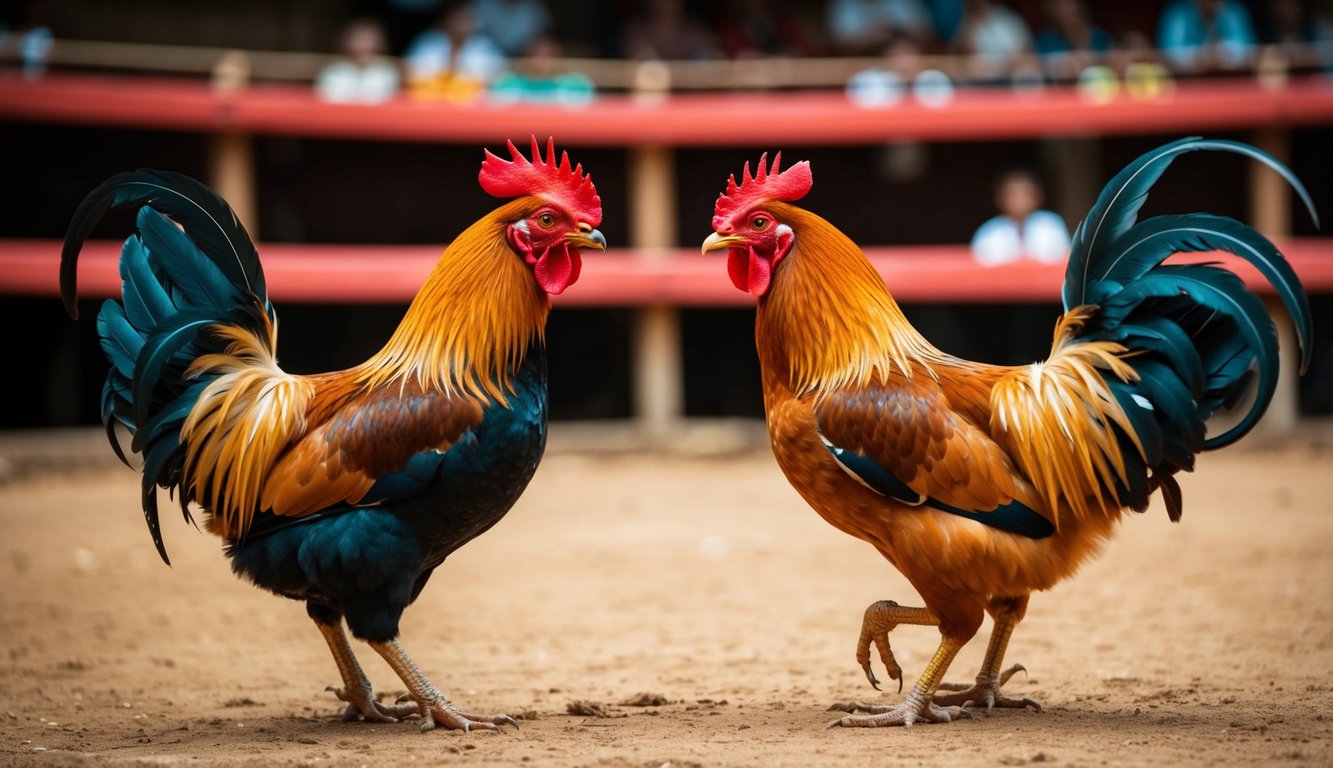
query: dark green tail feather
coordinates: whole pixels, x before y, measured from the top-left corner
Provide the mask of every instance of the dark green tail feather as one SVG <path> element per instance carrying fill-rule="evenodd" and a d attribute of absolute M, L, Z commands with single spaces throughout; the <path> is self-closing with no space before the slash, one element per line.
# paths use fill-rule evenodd
<path fill-rule="evenodd" d="M 1166 265 L 1162 262 L 1177 252 L 1230 252 L 1255 266 L 1282 300 L 1292 318 L 1301 350 L 1302 371 L 1309 361 L 1313 326 L 1308 300 L 1297 275 L 1270 240 L 1234 219 L 1201 213 L 1157 217 L 1135 222 L 1150 189 L 1177 156 L 1202 149 L 1240 154 L 1260 161 L 1287 179 L 1317 223 L 1310 196 L 1289 169 L 1264 151 L 1239 142 L 1186 138 L 1151 151 L 1132 162 L 1107 184 L 1090 212 L 1075 231 L 1062 294 L 1066 311 L 1087 303 L 1099 307 L 1080 332 L 1080 339 L 1115 341 L 1132 350 L 1127 360 L 1142 378 L 1134 383 L 1109 382 L 1144 449 L 1145 467 L 1130 470 L 1130 485 L 1116 488 L 1120 502 L 1135 509 L 1146 509 L 1148 493 L 1160 489 L 1172 520 L 1180 519 L 1180 489 L 1170 475 L 1192 469 L 1195 453 L 1231 444 L 1249 432 L 1263 415 L 1276 389 L 1279 360 L 1276 331 L 1262 301 L 1233 273 L 1219 265 Z M 1205 437 L 1208 418 L 1242 400 L 1251 386 L 1256 388 L 1254 400 L 1240 420 L 1220 435 Z M 1128 435 L 1119 436 L 1123 452 L 1137 463 L 1138 456 Z"/>
<path fill-rule="evenodd" d="M 268 339 L 266 324 L 273 314 L 255 247 L 225 201 L 201 183 L 178 173 L 141 170 L 112 177 L 89 194 L 74 214 L 63 246 L 61 270 L 62 299 L 71 316 L 77 317 L 76 264 L 81 246 L 106 211 L 114 207 L 138 208 L 136 233 L 128 238 L 121 254 L 122 302 L 106 301 L 98 316 L 98 333 L 111 366 L 102 396 L 103 416 L 109 442 L 123 462 L 130 464 L 115 430 L 120 423 L 132 434 L 130 448 L 143 458 L 142 504 L 146 523 L 161 558 L 169 564 L 159 525 L 157 487 L 166 488 L 179 500 L 185 520 L 192 522 L 187 495 L 179 489 L 184 457 L 178 430 L 210 379 L 184 377 L 191 362 L 201 354 L 223 351 L 225 345 L 208 331 L 214 325 L 246 327 L 260 338 Z"/>
<path fill-rule="evenodd" d="M 148 206 L 170 216 L 182 226 L 197 246 L 227 277 L 230 282 L 261 297 L 266 297 L 266 286 L 257 251 L 251 239 L 227 203 L 209 188 L 191 177 L 175 172 L 140 169 L 111 177 L 91 192 L 75 211 L 65 236 L 60 274 L 63 301 L 71 317 L 77 318 L 77 256 L 85 240 L 108 210 L 115 208 Z"/>

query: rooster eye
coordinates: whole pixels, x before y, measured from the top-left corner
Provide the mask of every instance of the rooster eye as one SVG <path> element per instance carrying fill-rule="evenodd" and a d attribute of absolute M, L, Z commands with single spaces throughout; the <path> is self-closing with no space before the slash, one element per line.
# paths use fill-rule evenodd
<path fill-rule="evenodd" d="M 756 230 L 762 230 L 766 228 L 770 220 L 763 216 L 756 216 L 752 221 L 752 227 Z"/>
<path fill-rule="evenodd" d="M 538 220 L 541 226 L 549 228 L 554 224 L 555 220 L 553 215 L 549 213 L 539 215 Z"/>

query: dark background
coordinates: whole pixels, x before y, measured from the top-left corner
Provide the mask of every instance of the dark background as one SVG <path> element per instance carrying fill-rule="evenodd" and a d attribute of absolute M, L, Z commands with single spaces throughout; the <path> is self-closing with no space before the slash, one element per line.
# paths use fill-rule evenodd
<path fill-rule="evenodd" d="M 727 176 L 764 151 L 782 149 L 788 161 L 812 160 L 818 183 L 801 205 L 823 214 L 861 245 L 962 244 L 993 211 L 991 179 L 1013 164 L 1034 167 L 1048 180 L 1048 206 L 1061 212 L 1072 229 L 1086 209 L 1088 196 L 1135 156 L 1178 135 L 1103 138 L 1091 140 L 1096 179 L 1082 179 L 1078 189 L 1061 190 L 1052 143 L 1040 141 L 928 144 L 922 173 L 904 178 L 889 173 L 885 146 L 683 149 L 676 152 L 680 246 L 694 246 L 708 234 L 712 205 Z M 256 137 L 259 228 L 250 234 L 262 242 L 443 244 L 496 204 L 474 183 L 481 147 Z M 60 238 L 81 197 L 111 174 L 138 167 L 165 168 L 206 178 L 207 136 L 196 134 L 0 122 L 0 237 Z M 0 0 L 1 18 L 17 24 L 34 6 L 60 37 L 217 45 L 277 50 L 331 50 L 336 31 L 351 14 L 383 10 L 383 3 L 358 0 L 96 2 L 92 0 L 28 3 Z M 0 413 L 0 428 L 95 423 L 105 362 L 97 347 L 91 303 L 78 323 L 68 320 L 57 300 L 1 296 L 0 321 L 9 332 L 5 344 L 11 407 Z M 556 309 L 548 328 L 554 418 L 613 418 L 630 416 L 631 309 Z M 684 309 L 686 411 L 689 416 L 760 416 L 762 412 L 753 338 L 753 309 Z M 904 307 L 926 336 L 950 353 L 995 362 L 1024 362 L 1044 357 L 1059 306 L 1055 294 L 1047 304 Z M 280 362 L 293 373 L 332 370 L 362 361 L 387 338 L 406 305 L 351 306 L 281 304 Z M 1156 188 L 1144 214 L 1201 210 L 1245 219 L 1248 168 L 1242 158 L 1209 154 L 1182 157 Z M 607 29 L 635 10 L 633 1 L 549 1 L 561 38 L 573 54 L 605 53 Z M 612 247 L 628 245 L 625 150 L 576 146 L 574 158 L 593 171 L 606 210 L 602 229 Z M 1333 217 L 1333 130 L 1294 131 L 1290 161 L 1326 217 Z M 1302 410 L 1307 413 L 1333 412 L 1333 300 L 1316 297 L 1316 362 L 1302 384 Z M 1131 23 L 1150 30 L 1160 3 L 1093 3 L 1095 19 L 1108 28 Z M 129 217 L 112 215 L 94 236 L 119 239 L 129 232 Z M 1293 211 L 1292 232 L 1299 236 L 1317 234 L 1303 210 Z M 817 27 L 823 3 L 792 3 Z M 1013 3 L 1028 16 L 1040 13 L 1038 3 Z M 690 5 L 706 17 L 718 4 L 695 2 Z"/>

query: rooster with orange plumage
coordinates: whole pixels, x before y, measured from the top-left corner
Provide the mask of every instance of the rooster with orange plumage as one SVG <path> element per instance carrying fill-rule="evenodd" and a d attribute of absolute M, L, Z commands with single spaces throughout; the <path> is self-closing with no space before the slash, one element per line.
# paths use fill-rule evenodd
<path fill-rule="evenodd" d="M 1065 313 L 1055 324 L 1049 358 L 1026 366 L 999 366 L 959 359 L 936 348 L 910 324 L 880 275 L 857 246 L 828 221 L 793 204 L 813 188 L 809 162 L 780 169 L 781 155 L 730 181 L 718 200 L 704 251 L 726 250 L 728 272 L 736 287 L 757 297 L 756 337 L 770 440 L 779 465 L 794 488 L 831 525 L 872 545 L 909 580 L 925 604 L 918 608 L 880 600 L 865 611 L 856 657 L 872 685 L 879 686 L 870 662 L 872 645 L 901 691 L 902 675 L 887 637 L 900 624 L 936 627 L 941 643 L 902 703 L 849 702 L 838 706 L 849 714 L 832 725 L 869 727 L 952 721 L 968 713 L 965 705 L 1037 708 L 1037 701 L 1001 691 L 1020 666 L 1002 666 L 1011 635 L 1027 610 L 1030 595 L 1067 579 L 1111 538 L 1126 510 L 1144 511 L 1155 492 L 1173 522 L 1183 514 L 1178 472 L 1192 470 L 1197 453 L 1233 444 L 1251 430 L 1274 396 L 1279 366 L 1276 331 L 1263 302 L 1223 265 L 1162 263 L 1178 252 L 1230 252 L 1253 265 L 1287 306 L 1308 364 L 1312 319 L 1300 281 L 1274 245 L 1253 229 L 1230 218 L 1197 212 L 1136 220 L 1151 187 L 1180 154 L 1203 150 L 1237 153 L 1267 164 L 1293 185 L 1313 215 L 1308 194 L 1287 168 L 1257 148 L 1231 141 L 1184 139 L 1153 150 L 1131 163 L 1109 182 L 1075 233 L 1062 291 Z M 977 633 L 987 613 L 995 621 L 984 660 L 974 683 L 943 682 L 955 654 Z M 1213 421 L 1231 409 L 1231 424 Z"/>

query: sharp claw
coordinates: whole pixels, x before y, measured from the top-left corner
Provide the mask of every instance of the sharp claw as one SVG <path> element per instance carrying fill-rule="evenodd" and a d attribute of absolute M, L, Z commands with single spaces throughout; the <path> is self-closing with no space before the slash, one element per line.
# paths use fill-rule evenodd
<path fill-rule="evenodd" d="M 866 666 L 866 672 L 867 678 L 869 682 L 875 690 L 879 691 L 880 689 L 879 681 L 869 666 Z M 900 690 L 901 688 L 901 682 L 900 684 Z"/>
<path fill-rule="evenodd" d="M 902 694 L 903 684 L 903 679 L 900 673 L 898 679 L 898 694 Z"/>
<path fill-rule="evenodd" d="M 513 726 L 516 730 L 521 730 L 519 723 L 513 718 L 507 715 L 503 715 L 497 718 L 497 720 L 509 725 Z"/>
<path fill-rule="evenodd" d="M 1015 674 L 1022 671 L 1026 679 L 1029 677 L 1026 669 L 1022 664 L 1014 664 L 1001 675 L 1000 685 L 1004 685 Z"/>

